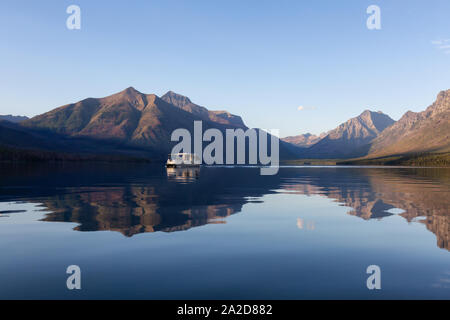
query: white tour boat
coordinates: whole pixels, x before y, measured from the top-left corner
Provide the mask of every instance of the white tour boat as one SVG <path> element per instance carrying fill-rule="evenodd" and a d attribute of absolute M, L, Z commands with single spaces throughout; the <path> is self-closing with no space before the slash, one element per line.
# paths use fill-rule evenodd
<path fill-rule="evenodd" d="M 189 153 L 179 153 L 175 154 L 170 154 L 166 163 L 166 167 L 170 168 L 187 167 L 200 167 L 201 163 L 201 161 L 199 157 L 195 154 Z"/>

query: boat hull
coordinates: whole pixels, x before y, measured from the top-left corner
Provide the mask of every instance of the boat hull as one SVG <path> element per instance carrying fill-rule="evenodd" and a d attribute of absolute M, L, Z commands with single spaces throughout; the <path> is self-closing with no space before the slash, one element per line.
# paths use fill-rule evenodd
<path fill-rule="evenodd" d="M 171 163 L 167 163 L 166 166 L 168 168 L 190 168 L 195 167 L 193 168 L 198 167 L 196 168 L 200 167 L 200 164 L 179 164 Z"/>

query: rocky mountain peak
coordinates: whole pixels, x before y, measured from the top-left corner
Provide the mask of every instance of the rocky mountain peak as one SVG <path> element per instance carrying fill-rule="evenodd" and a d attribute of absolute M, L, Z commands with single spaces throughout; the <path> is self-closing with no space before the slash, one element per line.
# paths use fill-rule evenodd
<path fill-rule="evenodd" d="M 436 100 L 431 106 L 427 108 L 426 112 L 426 116 L 433 116 L 442 112 L 446 112 L 450 111 L 450 88 L 449 90 L 441 91 L 438 95 Z"/>
<path fill-rule="evenodd" d="M 161 99 L 167 102 L 180 108 L 182 108 L 187 105 L 192 104 L 191 100 L 187 97 L 180 94 L 176 93 L 172 91 L 169 91 L 161 97 Z"/>

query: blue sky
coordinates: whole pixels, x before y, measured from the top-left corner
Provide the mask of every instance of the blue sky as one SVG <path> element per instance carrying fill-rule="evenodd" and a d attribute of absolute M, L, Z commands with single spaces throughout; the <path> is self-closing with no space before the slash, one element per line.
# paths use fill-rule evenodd
<path fill-rule="evenodd" d="M 445 40 L 450 38 L 450 1 L 381 0 L 240 1 L 226 0 L 94 1 L 90 0 L 56 1 L 2 1 L 0 7 L 0 114 L 37 115 L 59 106 L 89 97 L 102 97 L 132 86 L 141 92 L 161 95 L 170 90 L 189 96 L 192 101 L 212 109 L 224 109 L 242 116 L 248 126 L 280 129 L 283 136 L 307 132 L 318 133 L 328 130 L 367 109 L 384 111 L 396 120 L 407 110 L 420 111 L 433 102 L 439 91 L 450 88 L 450 51 L 445 49 Z M 81 30 L 67 30 L 66 25 L 66 9 L 71 3 L 81 7 Z M 373 3 L 381 8 L 381 30 L 368 30 L 366 26 L 366 8 Z"/>

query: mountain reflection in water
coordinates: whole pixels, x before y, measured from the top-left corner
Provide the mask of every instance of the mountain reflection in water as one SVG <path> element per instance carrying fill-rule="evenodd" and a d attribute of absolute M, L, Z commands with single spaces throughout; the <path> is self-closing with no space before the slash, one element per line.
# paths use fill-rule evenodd
<path fill-rule="evenodd" d="M 210 167 L 179 169 L 167 169 L 161 166 L 136 164 L 131 166 L 105 165 L 72 165 L 17 167 L 1 166 L 0 201 L 23 201 L 40 204 L 47 213 L 43 221 L 74 222 L 79 225 L 74 230 L 83 231 L 112 230 L 129 237 L 140 233 L 161 231 L 166 232 L 181 231 L 211 223 L 226 223 L 226 217 L 240 212 L 246 203 L 263 201 L 262 196 L 269 194 L 296 194 L 309 196 L 318 195 L 332 199 L 343 206 L 349 207 L 348 214 L 364 219 L 382 219 L 394 214 L 392 209 L 402 209 L 399 215 L 409 222 L 421 223 L 436 236 L 438 247 L 450 250 L 450 215 L 448 210 L 450 190 L 450 169 L 404 168 L 310 167 L 282 167 L 277 176 L 259 176 L 259 168 L 240 168 Z M 304 221 L 299 218 L 296 222 L 299 229 L 312 230 L 316 227 L 313 221 Z M 302 206 L 302 201 L 300 196 L 298 202 L 292 201 L 291 206 Z"/>

